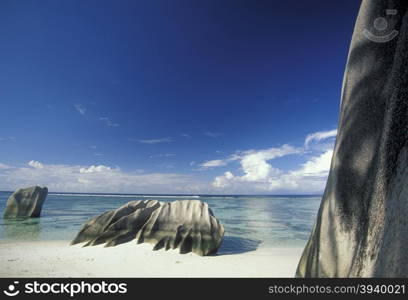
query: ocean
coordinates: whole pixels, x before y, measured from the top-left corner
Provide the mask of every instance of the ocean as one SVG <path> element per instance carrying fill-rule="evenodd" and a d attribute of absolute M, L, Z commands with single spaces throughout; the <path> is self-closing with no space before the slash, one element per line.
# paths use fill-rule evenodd
<path fill-rule="evenodd" d="M 21 220 L 6 220 L 0 217 L 0 241 L 7 241 L 24 240 L 28 241 L 49 240 L 72 240 L 85 222 L 91 218 L 111 209 L 115 209 L 129 201 L 151 199 L 166 201 L 197 199 L 208 203 L 214 214 L 224 226 L 225 234 L 222 249 L 224 253 L 255 250 L 259 247 L 303 247 L 308 239 L 320 204 L 321 196 L 209 196 L 139 195 L 85 194 L 50 193 L 44 203 L 41 217 L 37 218 Z M 10 192 L 0 192 L 0 215 L 2 216 Z"/>

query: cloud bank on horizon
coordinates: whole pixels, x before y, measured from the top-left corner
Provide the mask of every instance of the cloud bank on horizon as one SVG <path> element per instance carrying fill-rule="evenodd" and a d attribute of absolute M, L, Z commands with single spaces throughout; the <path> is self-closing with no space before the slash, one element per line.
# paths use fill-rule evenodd
<path fill-rule="evenodd" d="M 296 147 L 286 144 L 282 146 L 265 149 L 238 151 L 225 158 L 206 161 L 200 164 L 201 171 L 238 164 L 240 168 L 237 173 L 229 170 L 220 175 L 215 176 L 211 182 L 200 180 L 193 174 L 163 173 L 146 173 L 141 170 L 126 172 L 117 167 L 113 167 L 102 165 L 92 165 L 84 166 L 78 165 L 48 164 L 34 160 L 29 161 L 25 166 L 10 166 L 6 164 L 0 163 L 0 190 L 15 189 L 19 187 L 39 184 L 48 186 L 51 191 L 60 192 L 97 192 L 128 193 L 155 193 L 218 194 L 271 194 L 276 193 L 299 194 L 308 194 L 319 193 L 323 191 L 330 167 L 336 130 L 318 132 L 308 135 L 305 140 L 304 147 Z M 286 156 L 297 156 L 307 158 L 296 169 L 285 171 L 273 166 L 273 161 Z M 169 154 L 158 154 L 151 157 L 173 157 Z M 314 145 L 313 151 L 309 146 L 313 141 Z"/>

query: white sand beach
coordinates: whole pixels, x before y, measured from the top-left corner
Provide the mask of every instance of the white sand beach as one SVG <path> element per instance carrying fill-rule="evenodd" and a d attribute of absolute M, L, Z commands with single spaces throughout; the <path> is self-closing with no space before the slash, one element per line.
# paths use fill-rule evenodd
<path fill-rule="evenodd" d="M 80 245 L 69 246 L 69 241 L 40 241 L 26 242 L 0 242 L 0 258 L 1 264 L 0 277 L 293 277 L 303 248 L 274 248 L 260 247 L 256 250 L 242 253 L 217 255 L 202 257 L 192 253 L 186 254 L 180 254 L 175 250 L 163 251 L 165 250 L 152 251 L 152 244 L 137 244 L 131 242 L 108 248 L 102 246 L 84 247 Z"/>

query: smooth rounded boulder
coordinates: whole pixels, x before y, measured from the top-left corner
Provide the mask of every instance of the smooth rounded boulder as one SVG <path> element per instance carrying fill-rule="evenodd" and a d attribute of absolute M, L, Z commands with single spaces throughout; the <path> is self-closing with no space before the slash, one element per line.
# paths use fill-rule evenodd
<path fill-rule="evenodd" d="M 170 202 L 160 202 L 156 200 L 145 200 L 141 201 L 132 201 L 115 210 L 108 211 L 88 221 L 70 244 L 87 243 L 83 246 L 90 246 L 102 244 L 109 247 L 134 240 L 138 243 L 148 242 L 154 245 L 153 250 L 165 249 L 165 250 L 178 248 L 181 254 L 192 252 L 202 256 L 215 254 L 220 246 L 224 233 L 224 228 L 216 218 L 207 203 L 197 200 L 182 200 Z"/>
<path fill-rule="evenodd" d="M 6 206 L 3 217 L 8 219 L 13 218 L 35 218 L 40 217 L 43 204 L 47 196 L 48 192 L 47 187 L 33 186 L 34 187 L 24 188 L 20 189 L 15 192 L 8 198 Z"/>

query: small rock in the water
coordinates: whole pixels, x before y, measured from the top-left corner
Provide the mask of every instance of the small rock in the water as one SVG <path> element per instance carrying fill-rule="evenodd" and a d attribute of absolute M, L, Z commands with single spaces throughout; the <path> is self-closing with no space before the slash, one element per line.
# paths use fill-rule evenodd
<path fill-rule="evenodd" d="M 158 250 L 162 248 L 169 249 L 174 249 L 179 248 L 181 253 L 193 252 L 199 255 L 210 255 L 216 253 L 222 241 L 224 233 L 224 228 L 214 216 L 207 204 L 198 200 L 188 200 L 169 202 L 161 202 L 154 200 L 146 200 L 144 201 L 132 201 L 115 210 L 108 211 L 90 220 L 85 224 L 71 244 L 86 242 L 85 246 L 104 244 L 107 246 L 113 246 L 134 240 L 138 243 L 148 242 L 154 244 L 153 250 Z"/>
<path fill-rule="evenodd" d="M 8 198 L 6 206 L 4 213 L 4 218 L 11 218 L 28 217 L 32 218 L 39 217 L 41 213 L 42 206 L 46 198 L 49 190 L 45 187 L 34 186 L 32 187 L 20 189 L 15 192 Z"/>

